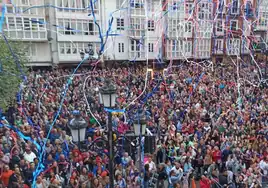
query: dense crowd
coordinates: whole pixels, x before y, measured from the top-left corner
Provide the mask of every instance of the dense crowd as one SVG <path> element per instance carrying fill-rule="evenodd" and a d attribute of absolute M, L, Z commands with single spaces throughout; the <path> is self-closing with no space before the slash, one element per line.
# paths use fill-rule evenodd
<path fill-rule="evenodd" d="M 147 127 L 156 135 L 157 143 L 157 150 L 150 155 L 146 155 L 143 180 L 139 178 L 139 172 L 134 153 L 124 152 L 122 148 L 116 152 L 115 171 L 111 172 L 115 178 L 115 187 L 122 188 L 141 187 L 141 183 L 146 188 L 152 184 L 152 176 L 158 174 L 157 186 L 173 188 L 178 187 L 198 187 L 204 188 L 213 187 L 221 187 L 252 188 L 267 184 L 268 158 L 268 130 L 268 89 L 255 87 L 244 79 L 252 81 L 258 76 L 252 67 L 246 67 L 241 71 L 240 78 L 241 83 L 238 88 L 236 70 L 229 67 L 218 67 L 211 71 L 196 66 L 183 65 L 179 67 L 170 69 L 169 74 L 163 77 L 155 75 L 149 78 L 145 85 L 146 68 L 130 66 L 131 67 L 112 69 L 106 69 L 91 71 L 86 68 L 79 69 L 65 95 L 65 89 L 68 76 L 72 74 L 72 69 L 40 70 L 32 71 L 27 78 L 27 83 L 23 85 L 22 91 L 17 97 L 17 103 L 9 108 L 5 115 L 8 122 L 18 128 L 25 136 L 29 136 L 41 145 L 45 143 L 45 158 L 43 162 L 46 170 L 37 178 L 36 188 L 58 187 L 77 188 L 104 188 L 109 187 L 109 177 L 107 148 L 95 150 L 90 147 L 95 139 L 106 136 L 105 130 L 107 115 L 99 101 L 98 90 L 103 85 L 105 77 L 113 80 L 118 88 L 117 109 L 122 109 L 128 105 L 125 115 L 120 113 L 113 113 L 113 125 L 117 132 L 118 137 L 126 131 L 133 129 L 133 118 L 136 109 L 141 108 L 147 112 Z M 3 126 L 0 130 L 0 157 L 1 181 L 2 187 L 31 187 L 33 180 L 33 174 L 39 162 L 39 154 L 35 145 L 30 141 L 25 141 L 13 130 Z M 80 149 L 72 141 L 68 124 L 73 117 L 73 110 L 79 110 L 82 116 L 88 123 L 87 136 L 84 145 L 84 150 Z M 65 96 L 60 114 L 53 127 L 51 133 L 46 140 L 47 134 L 60 106 L 60 101 Z M 132 101 L 142 94 L 138 100 Z"/>

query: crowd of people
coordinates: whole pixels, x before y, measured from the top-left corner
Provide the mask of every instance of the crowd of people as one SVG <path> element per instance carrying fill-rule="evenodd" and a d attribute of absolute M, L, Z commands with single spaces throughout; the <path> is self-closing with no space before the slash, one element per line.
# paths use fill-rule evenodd
<path fill-rule="evenodd" d="M 148 188 L 154 184 L 159 187 L 178 188 L 197 187 L 206 188 L 213 187 L 248 188 L 267 187 L 268 155 L 268 117 L 268 88 L 256 87 L 245 80 L 249 78 L 253 81 L 258 76 L 253 67 L 245 67 L 241 71 L 238 86 L 236 69 L 228 67 L 217 67 L 212 70 L 188 64 L 169 69 L 166 75 L 158 74 L 150 75 L 145 83 L 146 68 L 139 66 L 129 66 L 124 68 L 93 70 L 86 68 L 79 69 L 65 94 L 67 80 L 72 73 L 72 69 L 39 70 L 30 72 L 21 92 L 17 97 L 16 104 L 10 106 L 5 115 L 7 122 L 19 130 L 26 136 L 30 137 L 42 146 L 45 144 L 44 160 L 40 161 L 38 149 L 34 143 L 24 139 L 15 130 L 4 126 L 0 126 L 0 151 L 1 187 L 32 187 L 35 169 L 40 162 L 45 166 L 45 170 L 36 179 L 36 188 L 58 187 L 75 188 L 104 188 L 109 187 L 109 176 L 114 175 L 115 187 L 121 188 L 142 187 Z M 117 86 L 117 109 L 123 109 L 127 107 L 125 114 L 119 113 L 113 113 L 113 125 L 117 132 L 117 137 L 124 135 L 125 131 L 133 130 L 133 117 L 138 109 L 142 108 L 147 113 L 147 126 L 156 136 L 157 141 L 156 152 L 147 155 L 142 179 L 137 165 L 138 161 L 134 154 L 116 148 L 115 171 L 109 173 L 108 166 L 109 159 L 107 152 L 109 148 L 94 150 L 94 140 L 101 137 L 106 138 L 105 130 L 107 119 L 107 115 L 99 101 L 99 89 L 103 84 L 106 78 L 112 79 Z M 85 148 L 78 148 L 76 143 L 73 143 L 68 124 L 73 117 L 73 110 L 78 110 L 88 124 L 87 136 L 84 142 Z M 53 121 L 61 105 L 60 114 L 54 125 Z M 53 127 L 47 140 L 48 132 L 52 123 Z M 154 177 L 158 178 L 156 182 L 152 181 Z M 63 98 L 63 104 L 60 103 Z"/>

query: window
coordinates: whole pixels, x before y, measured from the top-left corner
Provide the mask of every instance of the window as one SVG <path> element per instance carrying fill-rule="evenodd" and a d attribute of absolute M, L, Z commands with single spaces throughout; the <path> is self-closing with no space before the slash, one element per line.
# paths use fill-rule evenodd
<path fill-rule="evenodd" d="M 16 17 L 16 20 L 17 30 L 22 30 L 23 28 L 22 18 L 20 17 Z"/>
<path fill-rule="evenodd" d="M 29 18 L 24 18 L 24 30 L 31 30 L 30 26 L 30 22 Z"/>
<path fill-rule="evenodd" d="M 239 55 L 240 51 L 240 39 L 234 38 L 236 39 L 229 39 L 227 47 L 228 54 L 233 55 Z"/>
<path fill-rule="evenodd" d="M 45 30 L 44 23 L 45 25 L 44 20 L 45 19 L 40 19 L 39 17 L 39 30 Z M 63 25 L 62 23 L 61 27 Z"/>
<path fill-rule="evenodd" d="M 142 0 L 131 0 L 131 7 L 135 8 L 133 7 L 138 8 L 143 8 L 144 6 L 144 4 L 140 1 Z"/>
<path fill-rule="evenodd" d="M 85 22 L 87 21 L 83 21 L 83 27 L 84 35 L 89 35 L 89 27 L 88 29 L 89 25 L 88 23 Z"/>
<path fill-rule="evenodd" d="M 36 19 L 31 19 L 36 21 L 31 22 L 32 26 L 32 30 L 34 31 L 38 30 L 38 28 L 37 24 L 38 20 Z"/>
<path fill-rule="evenodd" d="M 154 31 L 154 21 L 153 20 L 149 20 L 148 23 L 148 31 Z"/>
<path fill-rule="evenodd" d="M 7 13 L 15 13 L 13 11 L 13 7 L 6 7 L 7 9 Z"/>
<path fill-rule="evenodd" d="M 15 26 L 14 17 L 8 17 L 8 28 L 11 29 L 15 29 Z"/>
<path fill-rule="evenodd" d="M 212 11 L 213 13 L 212 3 L 208 3 L 210 2 L 206 3 L 199 3 L 198 6 L 198 18 L 201 19 L 206 19 L 204 20 L 212 19 Z"/>
<path fill-rule="evenodd" d="M 70 0 L 63 0 L 64 2 L 64 7 L 69 7 L 68 1 Z"/>
<path fill-rule="evenodd" d="M 223 30 L 223 24 L 222 20 L 218 20 L 217 23 L 217 32 L 222 32 Z"/>
<path fill-rule="evenodd" d="M 132 38 L 131 43 L 131 51 L 135 52 L 136 50 L 136 52 L 140 51 L 140 41 L 138 40 L 133 40 Z"/>
<path fill-rule="evenodd" d="M 154 52 L 154 44 L 152 43 L 148 43 L 148 51 L 150 52 Z"/>
<path fill-rule="evenodd" d="M 59 33 L 64 34 L 64 21 L 62 19 L 58 19 L 58 26 L 60 27 L 57 27 Z"/>
<path fill-rule="evenodd" d="M 94 35 L 94 25 L 92 21 L 89 21 L 88 26 L 89 33 L 90 35 Z"/>
<path fill-rule="evenodd" d="M 185 44 L 185 52 L 187 53 L 191 53 L 191 41 L 187 41 Z"/>
<path fill-rule="evenodd" d="M 83 45 L 83 43 L 78 43 L 77 47 L 78 45 L 78 52 L 80 52 L 84 50 Z"/>
<path fill-rule="evenodd" d="M 224 11 L 224 0 L 220 0 L 218 6 L 218 11 L 219 13 L 223 13 Z"/>
<path fill-rule="evenodd" d="M 174 40 L 172 42 L 172 51 L 176 51 L 177 42 L 178 41 Z"/>
<path fill-rule="evenodd" d="M 118 18 L 117 19 L 117 30 L 124 30 L 124 19 Z"/>
<path fill-rule="evenodd" d="M 135 41 L 133 40 L 131 40 L 131 51 L 135 51 Z"/>
<path fill-rule="evenodd" d="M 82 34 L 82 22 L 81 21 L 77 21 L 77 33 L 75 34 L 80 35 Z"/>
<path fill-rule="evenodd" d="M 185 24 L 185 32 L 187 32 L 191 33 L 192 29 L 192 22 L 188 22 L 186 23 Z"/>
<path fill-rule="evenodd" d="M 62 7 L 62 0 L 57 0 L 57 5 L 58 7 Z M 62 11 L 62 9 L 59 9 L 59 11 Z"/>
<path fill-rule="evenodd" d="M 120 53 L 124 53 L 124 43 L 118 43 L 118 52 Z"/>
<path fill-rule="evenodd" d="M 82 8 L 86 8 L 86 0 L 82 0 Z"/>
<path fill-rule="evenodd" d="M 231 14 L 238 14 L 239 12 L 239 0 L 234 0 L 232 1 Z"/>
<path fill-rule="evenodd" d="M 66 20 L 64 21 L 64 25 L 65 29 L 64 27 L 65 31 L 65 33 L 64 31 L 65 35 L 70 35 L 74 32 L 71 31 L 71 27 L 70 20 Z"/>
<path fill-rule="evenodd" d="M 70 31 L 71 29 L 71 34 L 74 35 L 78 32 L 74 31 L 76 30 L 76 21 L 71 21 L 71 26 Z"/>
<path fill-rule="evenodd" d="M 65 48 L 64 43 L 59 43 L 59 46 L 60 54 L 65 54 Z"/>
<path fill-rule="evenodd" d="M 193 8 L 193 4 L 189 3 L 186 3 L 186 14 L 189 14 L 187 15 L 192 14 Z"/>
<path fill-rule="evenodd" d="M 236 21 L 232 20 L 231 21 L 230 26 L 231 24 L 231 30 L 235 30 L 234 31 L 238 29 L 238 21 L 234 20 Z"/>
<path fill-rule="evenodd" d="M 24 5 L 28 5 L 28 0 L 21 0 L 21 4 Z"/>
<path fill-rule="evenodd" d="M 123 8 L 123 4 L 124 0 L 116 0 L 116 8 L 119 9 Z"/>
<path fill-rule="evenodd" d="M 37 54 L 37 48 L 35 44 L 31 44 L 30 47 L 31 52 L 31 56 L 36 56 Z"/>
<path fill-rule="evenodd" d="M 77 54 L 77 45 L 74 43 L 72 43 L 72 54 Z"/>
<path fill-rule="evenodd" d="M 216 43 L 216 51 L 222 51 L 223 49 L 223 41 L 221 40 L 217 40 Z"/>
<path fill-rule="evenodd" d="M 25 55 L 29 57 L 36 56 L 37 54 L 37 49 L 36 44 L 30 43 L 26 44 L 24 44 Z"/>
<path fill-rule="evenodd" d="M 71 43 L 67 43 L 65 44 L 66 48 L 66 52 L 67 54 L 71 54 Z"/>

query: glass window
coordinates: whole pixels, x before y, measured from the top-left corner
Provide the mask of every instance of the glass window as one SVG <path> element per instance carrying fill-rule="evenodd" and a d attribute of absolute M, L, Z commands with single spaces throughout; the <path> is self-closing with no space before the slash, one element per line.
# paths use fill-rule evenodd
<path fill-rule="evenodd" d="M 39 30 L 45 30 L 45 26 L 44 28 L 45 23 L 44 19 L 40 18 L 38 19 L 39 21 Z"/>
<path fill-rule="evenodd" d="M 124 19 L 118 18 L 117 19 L 117 30 L 124 30 Z"/>
<path fill-rule="evenodd" d="M 22 30 L 23 29 L 22 18 L 18 17 L 16 17 L 16 20 L 17 30 Z"/>
<path fill-rule="evenodd" d="M 149 20 L 148 23 L 148 31 L 154 31 L 154 21 L 153 20 Z"/>
<path fill-rule="evenodd" d="M 69 0 L 63 0 L 64 4 L 64 7 L 69 7 Z"/>
<path fill-rule="evenodd" d="M 36 56 L 37 54 L 37 49 L 35 44 L 31 44 L 30 46 L 31 52 L 31 56 Z"/>
<path fill-rule="evenodd" d="M 89 27 L 88 23 L 85 22 L 87 21 L 83 21 L 83 27 L 84 35 L 89 35 L 89 30 L 88 25 Z"/>
<path fill-rule="evenodd" d="M 237 21 L 231 21 L 231 30 L 237 30 Z"/>
<path fill-rule="evenodd" d="M 81 4 L 82 6 L 81 2 L 82 3 L 81 1 L 76 1 L 76 5 L 78 9 L 81 9 L 82 8 Z"/>
<path fill-rule="evenodd" d="M 30 22 L 29 18 L 24 18 L 24 30 L 30 30 L 31 29 L 30 26 Z"/>
<path fill-rule="evenodd" d="M 82 0 L 82 8 L 86 8 L 86 0 Z"/>
<path fill-rule="evenodd" d="M 62 4 L 62 0 L 57 0 L 57 6 L 59 7 L 63 7 Z M 63 9 L 58 9 L 60 11 Z"/>
<path fill-rule="evenodd" d="M 7 13 L 13 13 L 13 7 L 7 7 Z"/>
<path fill-rule="evenodd" d="M 59 43 L 60 53 L 61 54 L 65 54 L 65 48 L 64 43 Z"/>
<path fill-rule="evenodd" d="M 64 20 L 64 25 L 65 35 L 70 35 L 71 33 L 70 26 L 71 28 L 70 24 L 70 20 Z"/>
<path fill-rule="evenodd" d="M 94 26 L 93 22 L 89 22 L 88 24 L 88 28 L 90 33 L 90 35 L 94 35 Z"/>
<path fill-rule="evenodd" d="M 28 0 L 21 0 L 21 4 L 24 5 L 28 5 Z"/>
<path fill-rule="evenodd" d="M 71 21 L 71 32 L 74 36 L 76 33 L 76 21 Z M 75 31 L 74 32 L 74 30 L 75 30 Z"/>
<path fill-rule="evenodd" d="M 71 54 L 71 43 L 66 43 L 65 45 L 66 49 L 66 53 L 69 54 Z"/>
<path fill-rule="evenodd" d="M 77 48 L 78 46 L 78 52 L 84 51 L 83 50 L 83 43 L 78 43 Z"/>
<path fill-rule="evenodd" d="M 121 53 L 121 43 L 118 43 L 118 52 Z"/>
<path fill-rule="evenodd" d="M 74 43 L 72 43 L 72 54 L 77 54 L 77 45 Z"/>
<path fill-rule="evenodd" d="M 36 31 L 38 29 L 37 26 L 37 21 L 36 23 L 37 19 L 33 18 L 32 20 L 36 20 L 32 22 L 31 21 L 32 26 L 32 30 Z"/>
<path fill-rule="evenodd" d="M 134 45 L 135 47 L 135 41 L 133 40 L 131 40 L 131 51 L 135 51 Z"/>
<path fill-rule="evenodd" d="M 124 43 L 122 43 L 121 47 L 122 45 L 122 52 L 124 52 Z"/>
<path fill-rule="evenodd" d="M 8 28 L 11 29 L 15 29 L 15 26 L 14 17 L 8 17 Z"/>
<path fill-rule="evenodd" d="M 77 21 L 77 33 L 75 34 L 80 35 L 82 34 L 82 22 L 81 21 Z"/>

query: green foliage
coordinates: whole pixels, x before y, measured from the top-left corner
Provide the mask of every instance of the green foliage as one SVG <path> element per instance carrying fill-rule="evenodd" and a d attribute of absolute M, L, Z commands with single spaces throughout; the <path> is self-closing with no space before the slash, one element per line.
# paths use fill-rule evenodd
<path fill-rule="evenodd" d="M 14 101 L 15 100 L 16 92 L 18 92 L 20 83 L 24 80 L 23 79 L 20 68 L 17 67 L 16 61 L 2 37 L 0 40 L 0 59 L 1 63 L 0 82 L 0 108 L 4 109 L 5 110 L 9 104 L 9 103 Z M 18 42 L 9 40 L 10 41 L 8 41 L 14 53 L 18 58 L 19 63 L 24 74 L 27 75 L 27 69 L 25 65 L 28 62 L 22 42 Z"/>

